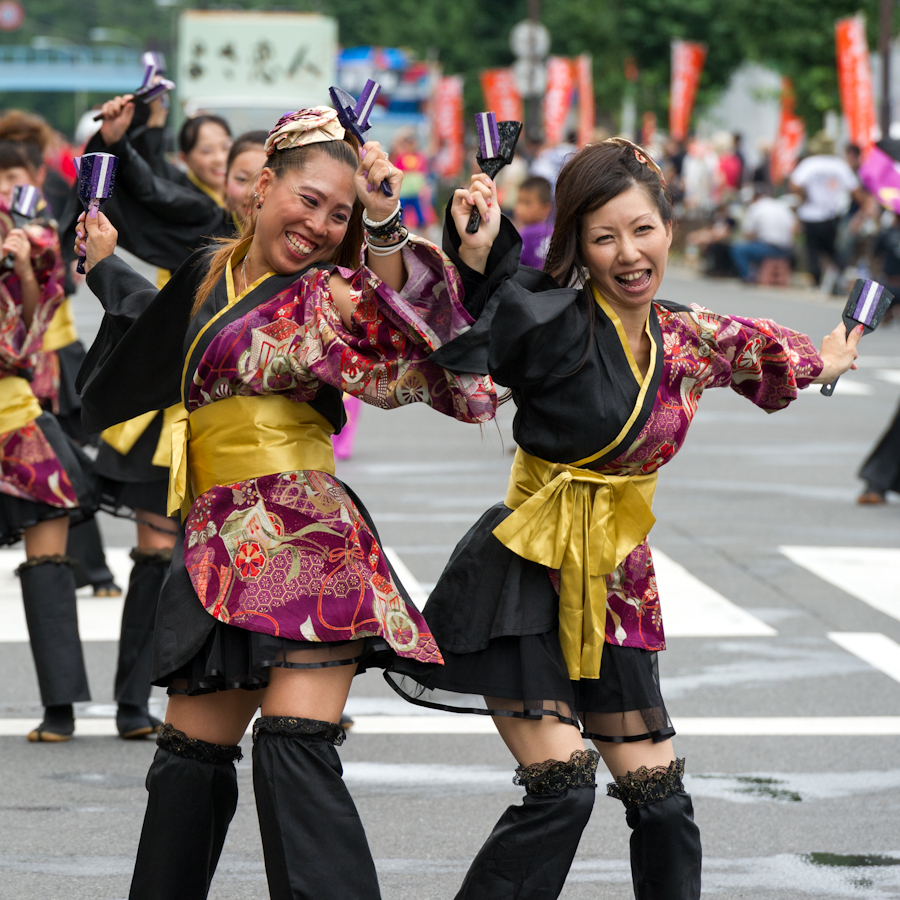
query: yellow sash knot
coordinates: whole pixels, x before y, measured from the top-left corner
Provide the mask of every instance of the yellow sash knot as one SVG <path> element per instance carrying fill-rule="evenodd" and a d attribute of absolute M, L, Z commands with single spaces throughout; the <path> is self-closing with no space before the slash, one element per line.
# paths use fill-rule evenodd
<path fill-rule="evenodd" d="M 42 349 L 46 351 L 55 351 L 74 343 L 78 338 L 72 306 L 70 298 L 66 298 L 60 305 L 51 319 L 43 336 Z"/>
<path fill-rule="evenodd" d="M 19 429 L 38 418 L 42 412 L 40 404 L 33 393 L 30 384 L 26 379 L 15 376 L 0 378 L 0 434 L 5 434 Z"/>
<path fill-rule="evenodd" d="M 570 679 L 598 679 L 605 636 L 607 593 L 606 578 L 646 537 L 656 520 L 651 509 L 658 474 L 615 476 L 563 464 L 549 462 L 527 454 L 519 448 L 514 462 L 505 503 L 515 511 L 492 532 L 509 549 L 524 558 L 560 571 L 559 636 Z"/>
<path fill-rule="evenodd" d="M 227 485 L 267 475 L 298 470 L 314 470 L 334 474 L 335 468 L 331 435 L 334 430 L 328 420 L 306 403 L 297 403 L 282 395 L 254 395 L 243 397 L 230 397 L 199 408 L 188 415 L 183 406 L 172 422 L 172 453 L 169 488 L 168 511 L 171 516 L 180 510 L 183 520 L 187 515 L 195 499 L 216 485 Z"/>

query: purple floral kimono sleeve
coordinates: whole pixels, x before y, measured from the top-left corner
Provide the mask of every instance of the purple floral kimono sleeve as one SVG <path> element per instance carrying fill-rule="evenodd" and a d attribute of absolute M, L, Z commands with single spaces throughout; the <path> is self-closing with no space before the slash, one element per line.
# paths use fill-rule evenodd
<path fill-rule="evenodd" d="M 822 371 L 823 363 L 812 341 L 807 335 L 790 330 L 770 320 L 719 315 L 692 304 L 691 321 L 699 331 L 701 346 L 709 349 L 708 363 L 713 369 L 705 387 L 729 387 L 769 413 L 785 407 L 797 397 L 798 390 L 807 387 Z"/>
<path fill-rule="evenodd" d="M 64 272 L 56 230 L 49 226 L 31 225 L 26 229 L 32 244 L 31 261 L 42 293 L 30 325 L 26 327 L 22 314 L 22 292 L 18 277 L 11 271 L 0 280 L 0 367 L 9 374 L 31 364 L 31 357 L 41 350 L 44 333 L 65 296 L 63 289 Z M 9 232 L 11 223 L 5 214 L 0 219 L 0 240 Z"/>
<path fill-rule="evenodd" d="M 291 367 L 300 382 L 312 378 L 332 385 L 377 407 L 392 408 L 423 401 L 441 413 L 466 422 L 484 422 L 493 418 L 496 408 L 496 393 L 490 377 L 449 372 L 429 360 L 430 354 L 471 327 L 472 321 L 460 302 L 461 283 L 451 264 L 434 245 L 415 237 L 402 252 L 409 279 L 400 293 L 393 290 L 363 265 L 355 272 L 340 268 L 335 271 L 350 283 L 356 304 L 349 329 L 345 326 L 331 296 L 328 271 L 318 271 L 305 277 L 289 315 L 303 329 L 290 350 Z"/>

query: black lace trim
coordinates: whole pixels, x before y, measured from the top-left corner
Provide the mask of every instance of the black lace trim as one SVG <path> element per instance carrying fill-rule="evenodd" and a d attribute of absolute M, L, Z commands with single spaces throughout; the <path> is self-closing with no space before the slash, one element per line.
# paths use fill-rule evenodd
<path fill-rule="evenodd" d="M 28 559 L 17 567 L 14 574 L 19 575 L 25 570 L 47 564 L 65 565 L 72 567 L 77 566 L 77 561 L 73 558 L 66 555 L 55 554 L 35 557 Z"/>
<path fill-rule="evenodd" d="M 167 566 L 171 563 L 173 552 L 173 548 L 161 548 L 150 550 L 141 550 L 138 548 L 133 548 L 129 554 L 130 558 L 137 564 L 158 564 Z"/>
<path fill-rule="evenodd" d="M 683 777 L 685 765 L 685 758 L 673 760 L 668 766 L 660 766 L 651 768 L 641 767 L 637 770 L 616 778 L 615 782 L 608 784 L 607 789 L 608 795 L 623 802 L 626 809 L 635 809 L 664 799 L 671 795 L 684 792 Z"/>
<path fill-rule="evenodd" d="M 171 724 L 165 723 L 157 736 L 157 745 L 161 748 L 184 758 L 198 761 L 216 763 L 227 763 L 241 760 L 243 755 L 240 746 L 233 746 L 219 745 L 188 737 L 182 732 L 176 729 Z"/>
<path fill-rule="evenodd" d="M 259 733 L 265 733 L 293 737 L 302 737 L 312 740 L 320 740 L 339 746 L 346 740 L 346 731 L 338 724 L 312 719 L 289 717 L 264 716 L 257 718 L 253 728 L 253 740 L 255 741 Z"/>
<path fill-rule="evenodd" d="M 573 751 L 568 761 L 550 760 L 525 766 L 518 766 L 512 783 L 525 787 L 526 793 L 536 795 L 559 792 L 576 787 L 596 787 L 595 776 L 600 754 L 595 750 Z"/>

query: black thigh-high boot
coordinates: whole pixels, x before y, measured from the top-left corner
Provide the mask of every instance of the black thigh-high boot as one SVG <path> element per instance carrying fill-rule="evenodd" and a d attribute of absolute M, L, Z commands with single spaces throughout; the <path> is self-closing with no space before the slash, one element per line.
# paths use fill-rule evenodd
<path fill-rule="evenodd" d="M 157 737 L 158 748 L 146 779 L 148 801 L 128 900 L 205 900 L 238 800 L 237 776 L 234 763 L 242 757 L 240 747 L 218 745 L 190 738 L 167 723 Z"/>
<path fill-rule="evenodd" d="M 158 730 L 161 723 L 149 715 L 148 705 L 151 689 L 150 679 L 151 675 L 153 632 L 160 591 L 172 557 L 172 550 L 143 551 L 135 549 L 130 553 L 134 564 L 130 577 L 123 609 L 115 684 L 115 698 L 118 704 L 117 725 L 120 736 L 127 739 L 141 738 Z"/>
<path fill-rule="evenodd" d="M 75 580 L 70 559 L 61 555 L 30 558 L 18 568 L 26 619 L 42 702 L 45 708 L 45 720 L 27 736 L 30 741 L 66 741 L 74 731 L 72 703 L 91 700 L 78 627 Z"/>
<path fill-rule="evenodd" d="M 310 719 L 263 716 L 255 722 L 253 734 L 253 779 L 270 896 L 274 900 L 379 900 L 380 894 L 375 867 L 360 818 L 342 776 L 342 767 L 335 746 L 343 742 L 346 734 L 340 725 Z"/>
<path fill-rule="evenodd" d="M 510 806 L 497 823 L 469 869 L 456 900 L 555 900 L 561 892 L 593 807 L 596 785 L 595 777 L 599 754 L 592 750 L 574 752 L 567 762 L 552 760 L 516 769 L 514 782 L 525 787 L 526 794 L 522 806 Z"/>
<path fill-rule="evenodd" d="M 702 853 L 698 826 L 694 823 L 692 802 L 683 785 L 684 759 L 677 759 L 669 765 L 648 769 L 643 767 L 620 778 L 608 785 L 608 795 L 622 801 L 626 808 L 626 821 L 633 831 L 631 838 L 631 860 L 635 897 L 639 900 L 696 900 L 700 897 Z"/>

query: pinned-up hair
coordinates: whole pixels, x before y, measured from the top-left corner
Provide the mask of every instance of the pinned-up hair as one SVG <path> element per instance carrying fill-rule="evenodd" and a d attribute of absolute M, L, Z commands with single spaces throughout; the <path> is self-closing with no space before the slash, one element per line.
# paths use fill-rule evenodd
<path fill-rule="evenodd" d="M 276 179 L 280 179 L 289 172 L 303 169 L 312 155 L 320 153 L 355 170 L 359 164 L 359 144 L 348 131 L 341 140 L 325 141 L 273 151 L 266 160 L 263 169 L 271 169 Z M 220 240 L 211 255 L 208 270 L 196 294 L 191 314 L 195 315 L 209 296 L 228 264 L 235 247 L 242 241 L 255 232 L 256 219 L 252 218 L 237 236 Z M 361 203 L 355 198 L 344 239 L 327 263 L 355 270 L 358 266 L 364 237 Z"/>
<path fill-rule="evenodd" d="M 227 158 L 226 171 L 229 171 L 237 157 L 246 151 L 257 148 L 262 149 L 268 136 L 268 132 L 261 130 L 256 130 L 243 133 L 234 139 Z"/>
<path fill-rule="evenodd" d="M 554 229 L 544 268 L 562 287 L 580 284 L 583 280 L 583 263 L 580 252 L 585 217 L 632 187 L 640 187 L 655 205 L 663 222 L 668 225 L 674 221 L 674 215 L 662 172 L 645 149 L 623 138 L 613 138 L 599 143 L 587 145 L 569 159 L 560 171 L 555 190 L 556 215 Z"/>

